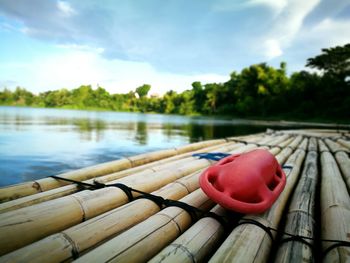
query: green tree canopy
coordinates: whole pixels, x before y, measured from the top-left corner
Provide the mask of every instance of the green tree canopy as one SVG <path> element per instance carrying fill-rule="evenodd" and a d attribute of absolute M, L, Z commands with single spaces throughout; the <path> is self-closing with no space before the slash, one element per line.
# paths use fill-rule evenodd
<path fill-rule="evenodd" d="M 141 86 L 137 88 L 136 87 L 136 92 L 140 98 L 146 97 L 148 93 L 151 88 L 151 86 L 149 84 L 145 84 Z"/>
<path fill-rule="evenodd" d="M 313 68 L 316 68 L 323 71 L 324 73 L 333 75 L 338 76 L 343 80 L 350 75 L 350 44 L 347 44 L 343 46 L 338 46 L 326 49 L 322 49 L 322 54 L 317 56 L 313 58 L 308 58 L 306 66 Z"/>

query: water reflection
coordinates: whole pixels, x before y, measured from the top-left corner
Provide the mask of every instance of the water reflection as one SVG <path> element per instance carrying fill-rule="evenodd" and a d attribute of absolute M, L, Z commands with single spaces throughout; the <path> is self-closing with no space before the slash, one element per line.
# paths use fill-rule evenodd
<path fill-rule="evenodd" d="M 263 131 L 266 127 L 257 127 L 237 125 L 230 120 L 198 117 L 193 118 L 189 117 L 152 114 L 80 111 L 64 110 L 0 107 L 0 186 L 40 178 L 69 170 L 117 159 L 136 154 L 183 145 L 188 143 L 207 139 L 218 138 Z"/>
<path fill-rule="evenodd" d="M 145 145 L 147 144 L 148 134 L 147 130 L 147 126 L 146 122 L 137 122 L 136 124 L 136 128 L 135 141 L 139 143 L 141 145 Z"/>

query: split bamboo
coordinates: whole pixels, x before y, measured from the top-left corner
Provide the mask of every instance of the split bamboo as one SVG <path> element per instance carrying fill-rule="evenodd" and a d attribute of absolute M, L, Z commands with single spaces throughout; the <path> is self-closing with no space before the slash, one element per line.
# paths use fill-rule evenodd
<path fill-rule="evenodd" d="M 230 142 L 224 144 L 218 143 L 218 145 L 212 146 L 199 150 L 192 152 L 182 154 L 150 163 L 118 172 L 102 176 L 98 178 L 98 181 L 102 183 L 107 183 L 111 180 L 115 180 L 137 173 L 152 173 L 167 168 L 173 164 L 179 162 L 186 157 L 190 156 L 194 153 L 205 151 L 205 152 L 212 151 L 226 145 L 231 145 L 234 143 Z M 43 192 L 20 198 L 0 204 L 0 213 L 11 211 L 20 208 L 29 206 L 51 200 L 55 199 L 75 193 L 81 189 L 75 184 L 68 185 L 53 189 Z M 89 183 L 93 183 L 95 179 L 90 179 L 83 182 Z"/>
<path fill-rule="evenodd" d="M 165 246 L 167 245 L 188 228 L 192 222 L 191 216 L 184 209 L 177 207 L 168 207 L 139 224 L 133 227 L 98 247 L 83 256 L 74 262 L 145 262 L 151 258 Z M 200 209 L 208 211 L 214 204 L 204 193 L 200 188 L 194 192 L 179 200 Z"/>
<path fill-rule="evenodd" d="M 28 207 L 26 207 L 0 214 L 0 254 L 4 254 L 19 248 L 52 234 L 77 224 L 88 219 L 125 204 L 128 200 L 125 194 L 121 189 L 112 187 L 92 191 L 88 190 L 82 191 L 71 195 Z M 183 166 L 170 170 L 163 170 L 147 175 L 134 175 L 111 182 L 112 183 L 122 183 L 134 188 L 147 192 L 151 192 L 175 180 L 206 167 L 211 164 L 211 161 L 204 159 L 194 159 L 194 160 Z M 242 151 L 254 148 L 254 145 L 247 145 L 242 147 Z M 222 147 L 221 151 L 226 152 L 230 152 L 230 147 Z M 263 139 L 262 143 L 270 143 L 269 139 Z M 241 152 L 239 149 L 235 151 Z"/>
<path fill-rule="evenodd" d="M 242 224 L 235 228 L 210 260 L 209 262 L 266 262 L 270 252 L 272 244 L 272 240 L 266 231 L 256 225 L 250 224 Z M 266 212 L 260 215 L 248 215 L 244 217 L 242 223 L 246 220 L 255 220 L 268 227 L 277 228 L 282 216 L 283 210 L 298 178 L 305 155 L 305 151 L 307 143 L 307 139 L 304 139 L 303 141 L 289 158 L 285 164 L 292 167 L 292 169 L 285 168 L 284 170 L 287 176 L 287 182 L 286 187 L 272 207 Z M 281 151 L 292 151 L 289 147 Z M 275 232 L 271 234 L 275 237 Z"/>
<path fill-rule="evenodd" d="M 160 262 L 164 263 L 179 262 L 183 263 L 204 262 L 209 259 L 210 256 L 215 250 L 223 239 L 225 234 L 224 229 L 220 222 L 211 217 L 204 217 L 198 221 L 188 230 L 169 245 L 165 247 L 165 248 L 149 261 L 149 263 L 155 263 Z M 217 204 L 211 211 L 221 216 L 225 216 L 225 210 Z"/>
<path fill-rule="evenodd" d="M 319 141 L 320 149 L 322 151 L 321 156 L 321 173 L 322 177 L 321 182 L 321 235 L 322 239 L 327 239 L 347 241 L 350 242 L 350 198 L 336 162 L 334 158 L 330 152 L 327 152 L 327 146 L 321 141 Z M 324 256 L 323 261 L 326 262 L 349 262 L 350 247 L 342 246 L 338 246 L 329 250 Z M 324 253 L 335 243 L 331 242 L 323 242 L 322 246 Z"/>
<path fill-rule="evenodd" d="M 182 147 L 154 152 L 142 154 L 134 156 L 89 167 L 61 174 L 58 176 L 71 179 L 81 181 L 93 178 L 118 171 L 138 166 L 158 160 L 186 152 L 187 151 L 191 151 L 202 148 L 222 142 L 222 140 L 211 140 L 213 141 L 200 142 L 189 145 L 186 145 Z M 46 178 L 33 181 L 27 182 L 11 186 L 0 188 L 0 202 L 3 202 L 38 193 L 66 185 L 68 183 L 63 181 L 59 181 L 52 178 Z"/>
<path fill-rule="evenodd" d="M 308 151 L 300 179 L 293 194 L 286 218 L 286 224 L 283 231 L 294 235 L 305 236 L 309 238 L 314 238 L 315 224 L 315 197 L 318 178 L 318 172 L 317 163 L 318 159 L 317 150 L 317 142 L 315 138 L 311 138 L 309 141 Z M 313 253 L 313 240 L 304 240 L 312 246 L 309 246 L 297 240 L 290 240 L 285 242 L 282 240 L 287 240 L 290 236 L 283 235 L 276 254 L 275 262 L 316 262 Z"/>

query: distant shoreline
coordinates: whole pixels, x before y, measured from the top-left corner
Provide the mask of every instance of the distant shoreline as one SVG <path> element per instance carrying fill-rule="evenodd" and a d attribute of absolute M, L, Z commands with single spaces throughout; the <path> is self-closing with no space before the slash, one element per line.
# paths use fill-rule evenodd
<path fill-rule="evenodd" d="M 296 120 L 292 118 L 280 118 L 283 120 L 275 120 L 279 117 L 273 116 L 267 117 L 263 119 L 253 117 L 249 117 L 245 118 L 225 115 L 189 115 L 173 114 L 153 112 L 121 111 L 114 111 L 110 109 L 94 108 L 88 108 L 66 107 L 68 106 L 60 107 L 43 107 L 37 106 L 15 105 L 0 105 L 0 107 L 26 108 L 41 109 L 48 109 L 69 110 L 86 111 L 109 112 L 116 112 L 137 113 L 150 114 L 171 115 L 175 115 L 191 117 L 209 117 L 207 118 L 217 117 L 222 118 L 228 121 L 230 120 L 238 124 L 245 125 L 264 126 L 268 126 L 296 128 L 303 128 L 308 127 L 319 128 L 342 129 L 350 130 L 350 122 L 340 121 L 335 123 L 334 120 L 320 119 L 321 120 L 310 119 Z"/>

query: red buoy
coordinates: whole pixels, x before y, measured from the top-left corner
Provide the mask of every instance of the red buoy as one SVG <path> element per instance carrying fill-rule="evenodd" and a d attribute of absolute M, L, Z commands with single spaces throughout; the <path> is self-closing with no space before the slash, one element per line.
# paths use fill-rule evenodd
<path fill-rule="evenodd" d="M 219 162 L 205 170 L 200 177 L 200 185 L 203 191 L 215 202 L 227 209 L 242 213 L 262 213 L 272 206 L 284 188 L 286 181 L 286 176 L 276 159 L 269 151 L 261 149 L 257 149 L 250 152 L 229 156 L 219 161 Z"/>

